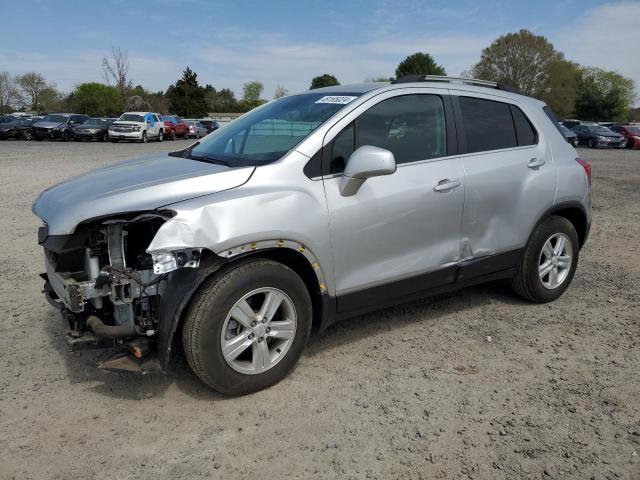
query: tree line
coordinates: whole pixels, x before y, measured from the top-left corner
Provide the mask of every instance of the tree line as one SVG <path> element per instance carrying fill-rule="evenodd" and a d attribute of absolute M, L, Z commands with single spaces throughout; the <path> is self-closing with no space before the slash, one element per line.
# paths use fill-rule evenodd
<path fill-rule="evenodd" d="M 237 99 L 233 91 L 227 88 L 217 89 L 210 84 L 201 85 L 195 72 L 187 66 L 179 79 L 164 91 L 151 92 L 140 85 L 134 86 L 129 74 L 129 59 L 126 51 L 114 48 L 109 56 L 102 58 L 102 69 L 105 81 L 77 84 L 69 94 L 62 94 L 39 73 L 30 72 L 14 77 L 7 72 L 0 72 L 0 114 L 9 113 L 17 109 L 29 110 L 39 113 L 68 110 L 95 116 L 115 116 L 126 110 L 148 110 L 179 115 L 185 117 L 201 117 L 211 112 L 245 112 L 265 103 L 263 85 L 258 79 L 244 84 L 241 98 Z M 480 60 L 461 75 L 508 84 L 524 94 L 543 100 L 562 118 L 574 117 L 586 120 L 615 121 L 640 120 L 640 110 L 631 108 L 635 99 L 634 82 L 618 73 L 591 66 L 583 66 L 569 60 L 546 39 L 527 30 L 519 30 L 499 37 L 481 52 Z M 429 53 L 418 52 L 407 57 L 399 63 L 393 76 L 372 77 L 366 80 L 386 82 L 409 74 L 446 75 L 445 69 Z M 312 78 L 309 89 L 341 84 L 334 75 L 327 73 Z M 288 94 L 287 88 L 278 85 L 272 98 L 279 98 Z"/>

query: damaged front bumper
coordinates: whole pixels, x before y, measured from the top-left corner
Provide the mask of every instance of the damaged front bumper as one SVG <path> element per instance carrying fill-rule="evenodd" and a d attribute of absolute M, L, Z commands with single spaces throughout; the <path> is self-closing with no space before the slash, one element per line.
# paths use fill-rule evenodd
<path fill-rule="evenodd" d="M 176 289 L 171 280 L 179 270 L 186 269 L 194 271 L 199 267 L 202 249 L 198 248 L 183 250 L 147 253 L 146 248 L 161 221 L 158 215 L 147 215 L 130 219 L 110 219 L 81 229 L 67 238 L 50 240 L 45 232 L 39 233 L 39 243 L 44 247 L 45 271 L 41 276 L 45 281 L 43 292 L 48 302 L 60 312 L 70 326 L 66 341 L 72 350 L 87 348 L 112 348 L 114 355 L 100 364 L 101 368 L 145 372 L 167 368 L 169 348 L 167 335 L 160 335 L 161 322 L 177 323 L 179 313 L 169 309 L 163 314 L 161 304 L 179 304 L 170 301 Z"/>

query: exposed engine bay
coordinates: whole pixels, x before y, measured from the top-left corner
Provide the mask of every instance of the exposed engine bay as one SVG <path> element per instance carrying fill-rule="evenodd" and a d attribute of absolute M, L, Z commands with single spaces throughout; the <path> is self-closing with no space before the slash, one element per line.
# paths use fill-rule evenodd
<path fill-rule="evenodd" d="M 170 273 L 181 268 L 198 268 L 203 250 L 199 248 L 147 253 L 147 248 L 163 223 L 174 214 L 170 211 L 153 211 L 108 218 L 80 224 L 73 234 L 61 236 L 48 236 L 44 226 L 39 233 L 40 241 L 45 250 L 45 291 L 48 300 L 62 312 L 69 324 L 68 343 L 73 349 L 112 346 L 120 353 L 131 354 L 141 360 L 154 350 L 154 341 L 160 327 L 159 304 L 160 296 L 168 287 Z M 129 362 L 121 355 L 114 358 L 105 368 L 126 369 Z"/>

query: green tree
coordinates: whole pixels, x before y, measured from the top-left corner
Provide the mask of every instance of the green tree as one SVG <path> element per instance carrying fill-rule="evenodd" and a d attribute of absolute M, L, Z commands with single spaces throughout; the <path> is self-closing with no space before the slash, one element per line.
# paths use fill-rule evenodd
<path fill-rule="evenodd" d="M 267 102 L 260 97 L 264 89 L 264 87 L 262 83 L 258 81 L 252 81 L 244 84 L 243 89 L 243 96 L 242 100 L 239 105 L 240 111 L 248 111 Z"/>
<path fill-rule="evenodd" d="M 543 36 L 536 35 L 527 30 L 523 29 L 516 33 L 510 33 L 499 37 L 488 47 L 482 50 L 480 61 L 472 68 L 472 75 L 476 78 L 504 83 L 519 89 L 525 95 L 540 97 L 548 91 L 549 85 L 550 71 L 556 63 L 564 60 L 564 55 L 554 49 L 553 45 Z"/>
<path fill-rule="evenodd" d="M 95 82 L 78 84 L 69 97 L 69 104 L 74 112 L 83 113 L 92 116 L 103 116 L 110 117 L 118 115 L 122 112 L 122 97 L 120 91 L 115 87 Z"/>
<path fill-rule="evenodd" d="M 544 101 L 560 118 L 572 117 L 575 112 L 575 105 L 577 90 L 578 68 L 580 67 L 576 63 L 564 60 L 560 60 L 550 64 L 548 68 L 548 86 L 545 92 L 541 94 L 540 99 Z"/>
<path fill-rule="evenodd" d="M 34 72 L 28 72 L 18 77 L 17 82 L 25 97 L 29 99 L 31 105 L 30 108 L 38 113 L 42 111 L 40 103 L 40 95 L 43 89 L 48 88 L 48 86 L 44 78 L 41 74 Z"/>
<path fill-rule="evenodd" d="M 325 87 L 331 86 L 340 85 L 338 79 L 334 76 L 330 74 L 324 74 L 313 78 L 310 86 L 310 90 Z"/>
<path fill-rule="evenodd" d="M 604 121 L 622 121 L 627 120 L 632 104 L 635 99 L 634 92 L 634 81 L 615 72 L 593 67 L 580 67 L 577 82 L 577 92 L 575 106 L 575 113 L 577 117 L 585 120 Z"/>
<path fill-rule="evenodd" d="M 205 97 L 205 89 L 199 85 L 197 78 L 197 74 L 190 69 L 190 67 L 186 67 L 181 78 L 167 89 L 166 95 L 171 112 L 187 118 L 205 116 L 207 113 L 207 103 Z"/>
<path fill-rule="evenodd" d="M 403 76 L 415 74 L 420 75 L 438 75 L 443 76 L 447 74 L 444 68 L 436 63 L 433 57 L 427 53 L 417 52 L 407 57 L 401 62 L 399 64 L 396 70 L 396 78 L 399 78 Z"/>

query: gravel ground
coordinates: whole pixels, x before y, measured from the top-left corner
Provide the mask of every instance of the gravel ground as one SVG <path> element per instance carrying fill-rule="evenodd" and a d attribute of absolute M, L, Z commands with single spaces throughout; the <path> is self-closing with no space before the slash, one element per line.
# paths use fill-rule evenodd
<path fill-rule="evenodd" d="M 69 353 L 65 344 L 65 327 L 40 292 L 41 252 L 36 243 L 37 220 L 30 211 L 32 201 L 43 188 L 81 172 L 121 159 L 152 151 L 176 149 L 187 142 L 140 145 L 0 141 L 1 188 L 0 193 L 0 439 L 0 478 L 32 479 L 194 478 L 260 478 L 547 479 L 640 479 L 640 259 L 640 151 L 580 151 L 594 169 L 594 224 L 571 288 L 554 304 L 534 305 L 519 301 L 503 283 L 481 286 L 347 320 L 312 338 L 296 370 L 278 386 L 244 398 L 225 398 L 205 388 L 190 371 L 183 358 L 177 355 L 167 376 L 118 374 L 96 370 L 97 352 Z"/>

